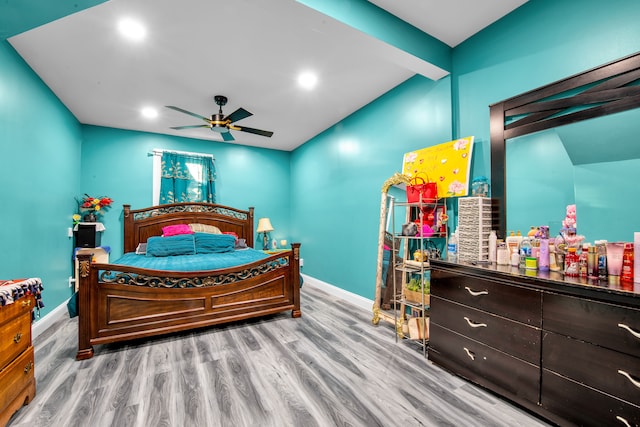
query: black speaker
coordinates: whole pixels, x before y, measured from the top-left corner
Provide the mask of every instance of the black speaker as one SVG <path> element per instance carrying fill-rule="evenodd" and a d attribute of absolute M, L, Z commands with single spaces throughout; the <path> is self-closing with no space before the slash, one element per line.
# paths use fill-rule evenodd
<path fill-rule="evenodd" d="M 92 248 L 99 247 L 101 242 L 100 241 L 101 233 L 96 232 L 96 224 L 78 224 L 78 228 L 75 234 L 75 241 L 76 239 L 75 247 Z"/>

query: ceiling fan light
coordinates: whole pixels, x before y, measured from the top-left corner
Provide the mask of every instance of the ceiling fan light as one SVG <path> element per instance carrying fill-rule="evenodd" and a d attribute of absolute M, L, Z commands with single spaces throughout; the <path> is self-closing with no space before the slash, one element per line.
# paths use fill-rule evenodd
<path fill-rule="evenodd" d="M 212 125 L 210 129 L 215 132 L 220 133 L 225 133 L 229 132 L 229 129 L 227 127 L 218 125 Z"/>

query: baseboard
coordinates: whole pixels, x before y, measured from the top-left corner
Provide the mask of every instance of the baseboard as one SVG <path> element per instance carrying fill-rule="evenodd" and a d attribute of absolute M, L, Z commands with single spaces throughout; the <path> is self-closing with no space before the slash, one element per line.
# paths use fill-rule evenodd
<path fill-rule="evenodd" d="M 372 312 L 373 300 L 371 300 L 320 280 L 304 274 L 302 274 L 304 281 L 303 286 L 311 286 L 322 290 L 329 294 L 344 300 L 367 311 Z"/>
<path fill-rule="evenodd" d="M 58 321 L 64 317 L 68 317 L 67 303 L 68 299 L 47 314 L 32 324 L 32 339 L 34 339 Z"/>

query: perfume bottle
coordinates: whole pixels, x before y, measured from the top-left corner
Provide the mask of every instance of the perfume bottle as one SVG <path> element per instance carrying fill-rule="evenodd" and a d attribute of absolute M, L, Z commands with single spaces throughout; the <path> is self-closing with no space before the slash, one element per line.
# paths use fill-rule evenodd
<path fill-rule="evenodd" d="M 628 282 L 634 282 L 634 250 L 633 243 L 625 243 L 624 247 L 623 256 L 623 260 L 621 277 L 621 281 Z"/>

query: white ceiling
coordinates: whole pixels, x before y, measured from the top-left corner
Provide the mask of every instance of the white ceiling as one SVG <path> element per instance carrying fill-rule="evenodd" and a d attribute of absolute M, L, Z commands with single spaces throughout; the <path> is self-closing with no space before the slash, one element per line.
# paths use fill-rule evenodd
<path fill-rule="evenodd" d="M 220 141 L 220 135 L 207 129 L 171 130 L 171 126 L 203 124 L 199 119 L 162 107 L 173 105 L 207 117 L 218 112 L 213 97 L 219 93 L 230 98 L 222 112 L 229 114 L 241 106 L 255 115 L 237 122 L 238 125 L 273 131 L 271 138 L 235 131 L 233 144 L 292 150 L 414 75 L 416 58 L 357 30 L 292 0 L 181 0 L 112 0 L 10 38 L 9 42 L 82 124 L 86 124 Z M 451 46 L 456 45 L 519 6 L 527 0 L 370 0 L 375 4 Z M 143 42 L 130 42 L 119 35 L 116 22 L 123 17 L 138 18 L 147 28 L 147 36 Z M 319 74 L 319 83 L 314 91 L 305 91 L 296 86 L 297 73 L 311 69 Z M 142 117 L 139 110 L 146 106 L 158 107 L 160 113 L 154 121 Z M 436 70 L 432 78 L 442 77 Z"/>

